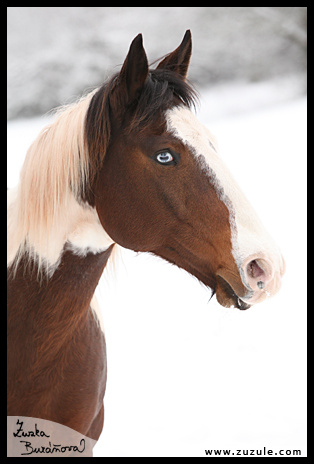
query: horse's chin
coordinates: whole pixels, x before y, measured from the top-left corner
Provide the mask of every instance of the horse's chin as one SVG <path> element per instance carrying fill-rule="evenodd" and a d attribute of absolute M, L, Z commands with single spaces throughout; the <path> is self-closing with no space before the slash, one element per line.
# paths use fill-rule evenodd
<path fill-rule="evenodd" d="M 229 284 L 223 279 L 219 277 L 218 283 L 216 289 L 216 298 L 219 304 L 225 307 L 234 307 L 241 310 L 246 310 L 252 306 L 246 303 L 237 295 Z"/>

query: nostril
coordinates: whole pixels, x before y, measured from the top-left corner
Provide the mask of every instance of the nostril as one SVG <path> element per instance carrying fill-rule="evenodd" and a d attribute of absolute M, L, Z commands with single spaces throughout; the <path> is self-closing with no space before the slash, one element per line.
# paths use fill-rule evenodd
<path fill-rule="evenodd" d="M 273 272 L 270 262 L 263 258 L 257 258 L 250 261 L 244 265 L 245 275 L 246 281 L 249 287 L 254 291 L 259 290 L 258 293 L 262 293 L 266 295 L 270 295 L 269 285 L 272 280 Z"/>
<path fill-rule="evenodd" d="M 253 279 L 258 281 L 257 285 L 261 288 L 259 284 L 263 284 L 264 283 L 263 280 L 266 276 L 264 270 L 261 268 L 255 258 L 253 261 L 250 261 L 246 268 L 247 275 Z"/>
<path fill-rule="evenodd" d="M 251 282 L 251 284 L 254 282 L 260 290 L 264 289 L 266 284 L 266 273 L 256 259 L 251 261 L 247 264 L 246 268 L 246 272 L 249 283 Z"/>
<path fill-rule="evenodd" d="M 281 275 L 281 259 L 279 264 L 270 256 L 266 256 L 263 252 L 249 256 L 243 261 L 241 271 L 242 269 L 242 276 L 243 282 L 250 292 L 244 301 L 253 304 L 261 301 L 267 297 L 275 294 L 280 289 Z"/>

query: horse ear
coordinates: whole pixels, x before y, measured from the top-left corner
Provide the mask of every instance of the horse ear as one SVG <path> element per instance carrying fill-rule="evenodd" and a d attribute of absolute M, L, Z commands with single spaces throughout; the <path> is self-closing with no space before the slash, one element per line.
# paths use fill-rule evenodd
<path fill-rule="evenodd" d="M 129 51 L 117 79 L 117 87 L 124 92 L 127 99 L 126 103 L 128 104 L 135 100 L 139 95 L 145 83 L 148 73 L 148 63 L 146 54 L 143 45 L 142 34 L 138 34 L 133 40 L 130 46 Z"/>
<path fill-rule="evenodd" d="M 179 74 L 184 78 L 186 78 L 190 61 L 192 49 L 192 45 L 191 34 L 190 30 L 187 30 L 181 43 L 178 48 L 177 48 L 171 53 L 166 56 L 159 64 L 156 69 L 168 69 L 173 71 Z"/>

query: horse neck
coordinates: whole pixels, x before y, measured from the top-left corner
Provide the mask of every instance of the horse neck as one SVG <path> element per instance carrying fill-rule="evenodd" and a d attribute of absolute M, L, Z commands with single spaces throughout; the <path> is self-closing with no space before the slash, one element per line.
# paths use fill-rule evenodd
<path fill-rule="evenodd" d="M 11 309 L 8 318 L 8 325 L 12 324 L 13 331 L 18 330 L 17 324 L 29 324 L 30 328 L 21 326 L 22 332 L 28 331 L 28 335 L 36 344 L 34 348 L 37 354 L 37 361 L 42 366 L 49 364 L 67 344 L 71 342 L 76 333 L 83 329 L 88 317 L 95 317 L 90 310 L 90 304 L 98 282 L 113 249 L 113 244 L 106 250 L 97 254 L 89 253 L 84 257 L 74 254 L 70 249 L 64 252 L 58 267 L 50 279 L 43 278 L 40 282 L 37 277 L 36 264 L 31 265 L 21 260 L 15 275 L 8 279 L 8 305 Z M 32 332 L 31 338 L 28 330 Z"/>

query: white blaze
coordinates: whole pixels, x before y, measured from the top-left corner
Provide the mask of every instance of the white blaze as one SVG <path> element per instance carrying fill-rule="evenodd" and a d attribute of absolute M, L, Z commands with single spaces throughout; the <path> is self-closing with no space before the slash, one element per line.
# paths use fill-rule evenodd
<path fill-rule="evenodd" d="M 215 139 L 208 129 L 203 125 L 189 109 L 182 107 L 176 107 L 167 111 L 167 129 L 191 149 L 192 153 L 198 158 L 205 175 L 210 175 L 218 196 L 225 204 L 229 210 L 232 244 L 232 253 L 241 274 L 242 280 L 249 290 L 252 290 L 245 279 L 243 269 L 251 260 L 258 259 L 265 271 L 271 274 L 272 284 L 267 288 L 256 291 L 253 297 L 248 300 L 249 303 L 260 301 L 268 295 L 276 292 L 280 285 L 280 277 L 284 270 L 284 263 L 280 251 L 264 228 L 251 205 L 224 164 L 217 152 Z"/>

